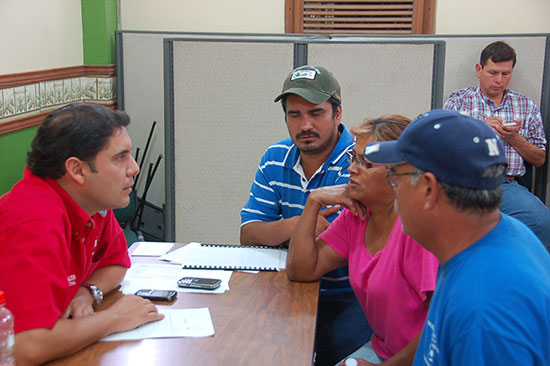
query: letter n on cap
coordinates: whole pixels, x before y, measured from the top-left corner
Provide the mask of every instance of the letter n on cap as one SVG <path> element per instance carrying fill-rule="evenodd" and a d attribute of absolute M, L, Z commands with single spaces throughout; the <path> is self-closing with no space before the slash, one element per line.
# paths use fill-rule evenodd
<path fill-rule="evenodd" d="M 491 138 L 489 139 L 485 139 L 485 141 L 488 147 L 489 151 L 489 156 L 496 156 L 500 155 L 499 149 L 498 148 L 497 139 L 495 138 Z"/>

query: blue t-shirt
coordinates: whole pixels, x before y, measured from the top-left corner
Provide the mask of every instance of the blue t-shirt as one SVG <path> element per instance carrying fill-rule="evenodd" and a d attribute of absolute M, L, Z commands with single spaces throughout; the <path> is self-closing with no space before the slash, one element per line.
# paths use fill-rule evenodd
<path fill-rule="evenodd" d="M 500 223 L 484 237 L 440 266 L 436 287 L 414 361 L 414 366 L 457 365 L 550 365 L 550 256 L 542 244 L 528 228 L 514 218 L 501 214 Z"/>

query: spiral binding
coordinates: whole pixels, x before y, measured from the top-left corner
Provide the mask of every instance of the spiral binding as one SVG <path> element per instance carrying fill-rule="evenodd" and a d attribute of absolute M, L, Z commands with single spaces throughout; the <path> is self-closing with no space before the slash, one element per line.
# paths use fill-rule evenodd
<path fill-rule="evenodd" d="M 238 266 L 217 266 L 195 265 L 184 265 L 183 264 L 182 269 L 202 269 L 225 270 L 238 270 L 261 271 L 277 271 L 277 268 L 273 267 L 260 267 Z"/>
<path fill-rule="evenodd" d="M 259 245 L 253 246 L 235 245 L 227 244 L 202 244 L 202 243 L 199 245 L 206 247 L 221 247 L 228 248 L 226 247 L 233 248 L 243 248 L 264 249 L 288 249 L 282 245 L 278 246 L 263 246 Z"/>

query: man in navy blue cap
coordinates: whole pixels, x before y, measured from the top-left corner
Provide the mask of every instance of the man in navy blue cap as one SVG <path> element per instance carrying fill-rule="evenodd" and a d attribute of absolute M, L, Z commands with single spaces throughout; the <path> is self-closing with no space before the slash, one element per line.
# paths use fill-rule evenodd
<path fill-rule="evenodd" d="M 502 143 L 489 126 L 475 119 L 450 111 L 434 110 L 423 115 L 408 126 L 397 141 L 372 143 L 365 148 L 364 158 L 373 163 L 390 165 L 386 173 L 388 181 L 396 192 L 396 207 L 403 223 L 404 231 L 433 253 L 441 263 L 437 283 L 413 365 L 550 365 L 550 257 L 541 242 L 525 225 L 513 218 L 499 212 L 499 206 L 502 195 L 502 179 L 507 163 Z"/>

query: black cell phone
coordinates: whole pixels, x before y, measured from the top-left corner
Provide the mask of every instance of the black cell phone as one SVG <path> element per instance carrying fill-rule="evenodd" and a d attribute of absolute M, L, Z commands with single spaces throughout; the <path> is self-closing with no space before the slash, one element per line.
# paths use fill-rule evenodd
<path fill-rule="evenodd" d="M 178 280 L 178 287 L 191 288 L 199 289 L 212 290 L 217 289 L 221 284 L 221 280 L 219 279 L 204 278 L 194 277 L 184 277 Z"/>
<path fill-rule="evenodd" d="M 177 298 L 177 291 L 171 290 L 164 290 L 144 289 L 136 291 L 135 295 L 154 301 L 167 301 L 169 302 Z"/>

